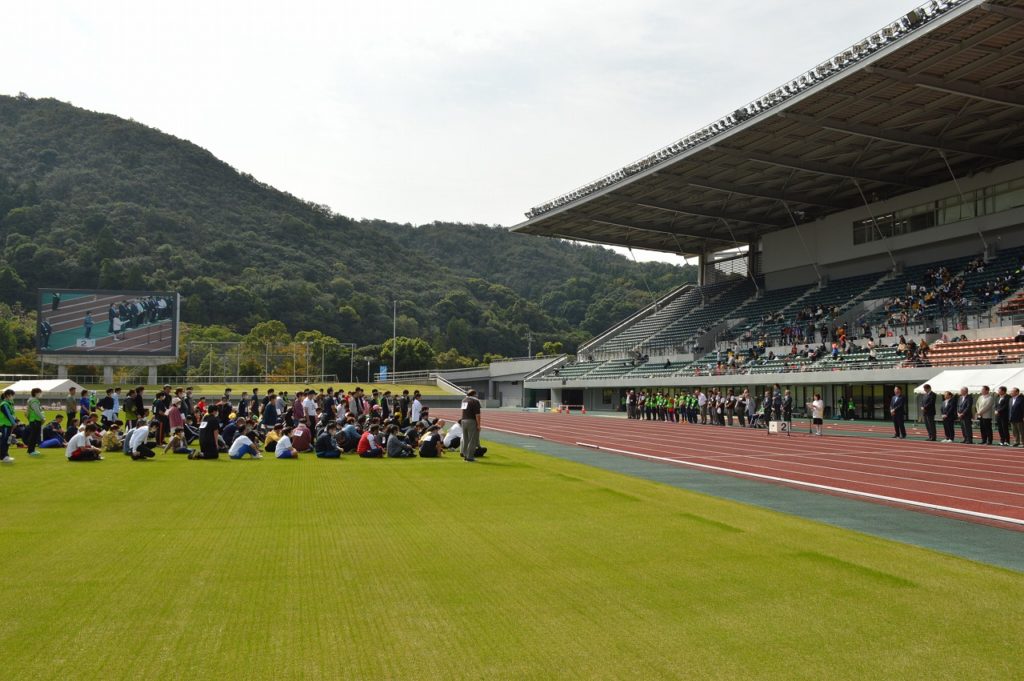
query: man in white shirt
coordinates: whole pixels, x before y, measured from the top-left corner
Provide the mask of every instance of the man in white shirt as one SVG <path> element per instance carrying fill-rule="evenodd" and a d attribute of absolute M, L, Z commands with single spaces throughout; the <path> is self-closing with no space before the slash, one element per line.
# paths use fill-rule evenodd
<path fill-rule="evenodd" d="M 148 442 L 150 434 L 155 431 L 156 424 L 151 422 L 150 424 L 142 425 L 128 432 L 127 438 L 129 441 L 129 454 L 133 460 L 140 460 L 154 457 L 155 453 L 154 449 Z"/>
<path fill-rule="evenodd" d="M 697 399 L 701 419 L 701 423 L 706 425 L 708 421 L 707 396 L 702 391 L 698 390 Z"/>
<path fill-rule="evenodd" d="M 460 423 L 456 421 L 450 428 L 445 435 L 443 442 L 444 447 L 447 449 L 459 448 L 460 446 L 463 431 Z"/>
<path fill-rule="evenodd" d="M 980 394 L 975 402 L 976 413 L 978 418 L 981 435 L 981 444 L 990 445 L 993 443 L 993 433 L 992 424 L 995 402 L 994 396 L 990 392 L 989 386 L 983 386 Z"/>
<path fill-rule="evenodd" d="M 94 424 L 88 424 L 85 428 L 76 433 L 68 442 L 66 449 L 66 458 L 70 461 L 78 462 L 103 460 L 99 449 L 91 445 L 90 440 L 91 436 L 95 434 L 99 428 Z"/>
<path fill-rule="evenodd" d="M 254 459 L 262 459 L 262 455 L 258 451 L 250 437 L 248 427 L 243 427 L 241 433 L 237 435 L 233 441 L 228 453 L 229 459 L 242 459 L 247 453 Z"/>
<path fill-rule="evenodd" d="M 316 423 L 316 403 L 314 399 L 314 392 L 311 390 L 306 392 L 305 398 L 302 403 L 307 425 L 308 425 L 311 431 L 315 431 Z"/>
<path fill-rule="evenodd" d="M 414 423 L 420 421 L 422 414 L 422 405 L 418 391 L 414 396 L 411 408 L 411 422 Z"/>

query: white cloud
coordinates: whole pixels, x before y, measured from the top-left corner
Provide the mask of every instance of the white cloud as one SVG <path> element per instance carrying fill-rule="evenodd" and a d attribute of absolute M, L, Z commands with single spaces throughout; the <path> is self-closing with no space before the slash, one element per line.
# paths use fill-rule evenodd
<path fill-rule="evenodd" d="M 583 2 L 409 2 L 185 2 L 161 4 L 100 1 L 86 4 L 68 1 L 24 4 L 6 9 L 7 36 L 0 46 L 0 92 L 56 97 L 92 109 L 130 117 L 200 144 L 236 167 L 303 198 L 328 204 L 343 214 L 421 223 L 435 219 L 514 224 L 526 209 L 606 173 L 722 115 L 859 39 L 906 9 L 885 0 L 822 3 L 805 0 Z"/>

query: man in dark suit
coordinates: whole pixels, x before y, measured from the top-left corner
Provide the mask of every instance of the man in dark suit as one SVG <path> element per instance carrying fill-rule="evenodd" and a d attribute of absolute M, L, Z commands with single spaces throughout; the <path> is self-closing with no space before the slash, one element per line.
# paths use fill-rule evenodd
<path fill-rule="evenodd" d="M 968 444 L 973 444 L 973 429 L 972 418 L 973 400 L 966 387 L 962 387 L 959 392 L 956 409 L 957 413 L 957 418 L 961 424 L 961 429 L 963 437 L 963 443 Z"/>
<path fill-rule="evenodd" d="M 895 387 L 890 406 L 890 411 L 895 431 L 894 438 L 906 439 L 905 419 L 906 399 L 902 394 L 900 387 Z"/>
<path fill-rule="evenodd" d="M 1009 423 L 1014 436 L 1014 447 L 1020 447 L 1024 438 L 1024 397 L 1018 388 L 1014 387 L 1010 392 L 1010 396 L 1008 412 Z"/>
<path fill-rule="evenodd" d="M 1000 386 L 997 390 L 994 411 L 994 415 L 998 432 L 1000 439 L 1000 446 L 1006 447 L 1010 446 L 1009 427 L 1009 407 L 1010 399 L 1005 386 Z"/>
<path fill-rule="evenodd" d="M 928 435 L 928 441 L 937 441 L 936 432 L 935 420 L 936 406 L 936 395 L 932 390 L 930 384 L 923 385 L 924 393 L 921 403 L 921 409 L 925 425 Z"/>
<path fill-rule="evenodd" d="M 944 438 L 943 443 L 952 443 L 955 438 L 955 430 L 956 408 L 957 400 L 949 390 L 944 393 L 944 399 L 941 408 L 941 412 L 944 430 Z"/>

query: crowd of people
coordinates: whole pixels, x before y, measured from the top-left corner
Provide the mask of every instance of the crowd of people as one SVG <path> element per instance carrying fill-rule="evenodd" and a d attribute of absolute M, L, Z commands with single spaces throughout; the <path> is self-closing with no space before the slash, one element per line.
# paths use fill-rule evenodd
<path fill-rule="evenodd" d="M 776 383 L 759 397 L 745 388 L 738 393 L 733 389 L 711 388 L 706 392 L 699 388 L 683 389 L 676 393 L 628 390 L 624 398 L 624 408 L 628 419 L 748 428 L 767 428 L 770 421 L 792 422 L 795 412 L 799 410 L 789 390 Z M 938 441 L 936 414 L 940 416 L 944 436 L 941 443 L 953 443 L 956 438 L 956 429 L 959 424 L 963 443 L 973 444 L 975 426 L 981 434 L 978 444 L 994 445 L 994 434 L 999 435 L 999 446 L 1024 447 L 1024 396 L 1017 387 L 1009 388 L 1001 386 L 994 393 L 985 385 L 975 397 L 966 387 L 960 388 L 958 396 L 947 390 L 940 398 L 927 383 L 920 401 L 920 410 L 928 441 Z M 906 439 L 907 397 L 895 386 L 887 411 L 894 428 L 893 438 Z M 812 400 L 803 405 L 803 414 L 811 420 L 812 434 L 821 436 L 825 407 L 821 394 L 815 393 Z M 854 408 L 852 401 L 848 405 L 841 403 L 838 411 L 843 418 L 852 418 Z"/>
<path fill-rule="evenodd" d="M 629 390 L 624 398 L 627 419 L 650 420 L 719 426 L 753 428 L 767 428 L 770 421 L 792 422 L 794 411 L 794 401 L 790 391 L 776 384 L 759 399 L 744 388 L 738 395 L 732 387 L 724 391 L 712 387 L 707 393 L 698 388 L 671 393 Z M 820 394 L 815 393 L 812 400 L 802 406 L 812 419 L 813 433 L 820 436 L 824 415 L 824 403 Z"/>
<path fill-rule="evenodd" d="M 189 459 L 262 458 L 264 453 L 282 459 L 296 458 L 307 451 L 320 458 L 340 458 L 343 453 L 353 453 L 363 458 L 438 458 L 447 450 L 458 450 L 465 461 L 473 462 L 487 453 L 480 444 L 481 402 L 471 389 L 461 403 L 461 419 L 449 425 L 430 415 L 419 391 L 403 390 L 400 396 L 374 388 L 369 394 L 359 387 L 349 391 L 303 389 L 294 395 L 269 389 L 262 395 L 257 387 L 235 399 L 230 388 L 214 400 L 195 395 L 192 388 L 166 385 L 149 400 L 144 385 L 129 389 L 122 395 L 122 387 L 107 388 L 101 396 L 86 389 L 70 388 L 53 418 L 47 420 L 37 387 L 26 402 L 24 423 L 17 416 L 11 389 L 0 395 L 0 463 L 11 463 L 10 446 L 24 446 L 30 456 L 39 456 L 42 449 L 63 448 L 68 461 L 97 461 L 106 453 L 119 452 L 136 460 L 152 459 L 160 452 L 187 455 Z"/>

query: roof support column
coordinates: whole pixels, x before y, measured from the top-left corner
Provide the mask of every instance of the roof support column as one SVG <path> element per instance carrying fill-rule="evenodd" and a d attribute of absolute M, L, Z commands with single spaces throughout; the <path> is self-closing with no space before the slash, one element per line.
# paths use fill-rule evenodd
<path fill-rule="evenodd" d="M 799 225 L 796 220 L 787 202 L 781 201 L 786 210 L 802 244 L 810 262 L 815 272 L 819 287 L 823 284 L 823 281 L 820 270 L 815 259 L 812 255 L 800 229 Z"/>
<path fill-rule="evenodd" d="M 875 229 L 879 236 L 885 243 L 885 247 L 890 259 L 894 273 L 897 269 L 897 265 L 892 252 L 888 246 L 887 237 L 882 233 L 868 201 L 858 181 L 854 178 L 853 180 L 856 186 Z"/>
<path fill-rule="evenodd" d="M 942 158 L 947 169 L 953 181 L 959 196 L 962 203 L 966 203 L 965 198 L 955 174 L 952 169 L 945 152 L 941 148 L 938 152 Z M 978 235 L 983 245 L 983 257 L 987 262 L 989 258 L 988 246 L 987 242 L 979 226 L 977 230 Z"/>

